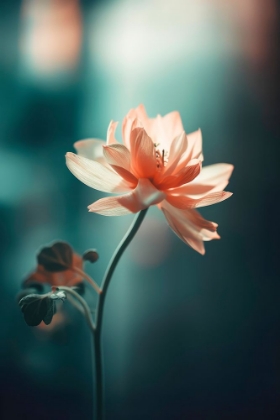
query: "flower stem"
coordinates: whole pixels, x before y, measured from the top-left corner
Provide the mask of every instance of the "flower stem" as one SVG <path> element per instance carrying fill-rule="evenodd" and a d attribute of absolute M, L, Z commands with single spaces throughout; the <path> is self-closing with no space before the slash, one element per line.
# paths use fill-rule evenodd
<path fill-rule="evenodd" d="M 84 299 L 76 292 L 71 288 L 66 286 L 59 286 L 58 288 L 59 290 L 63 290 L 71 295 L 76 299 L 78 300 L 78 301 L 81 305 L 83 309 L 84 315 L 89 326 L 93 334 L 95 330 L 95 326 L 92 320 L 92 315 L 89 307 Z"/>
<path fill-rule="evenodd" d="M 72 270 L 76 273 L 80 275 L 85 279 L 91 284 L 98 294 L 100 294 L 102 291 L 98 286 L 96 282 L 86 273 L 82 270 L 77 267 L 72 267 Z"/>
<path fill-rule="evenodd" d="M 115 269 L 123 253 L 137 232 L 146 214 L 148 209 L 144 209 L 137 215 L 129 229 L 115 251 L 109 263 L 103 279 L 101 289 L 102 293 L 100 293 L 96 311 L 96 318 L 94 334 L 95 365 L 95 375 L 96 379 L 95 384 L 96 395 L 95 408 L 95 420 L 103 420 L 103 385 L 102 364 L 101 336 L 102 326 L 103 312 L 106 295 L 109 284 Z"/>

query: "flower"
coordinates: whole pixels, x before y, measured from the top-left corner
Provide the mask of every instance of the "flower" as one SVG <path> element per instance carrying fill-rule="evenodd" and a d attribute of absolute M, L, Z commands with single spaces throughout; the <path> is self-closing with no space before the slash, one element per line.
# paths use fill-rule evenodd
<path fill-rule="evenodd" d="M 71 269 L 69 269 L 62 271 L 51 272 L 46 270 L 42 264 L 38 264 L 36 270 L 30 274 L 27 278 L 24 283 L 25 286 L 35 283 L 46 283 L 52 286 L 57 286 L 55 287 L 64 286 L 72 287 L 80 284 L 83 280 L 83 275 L 74 271 Z M 73 252 L 73 266 L 81 270 L 83 269 L 83 260 L 81 256 Z"/>
<path fill-rule="evenodd" d="M 89 211 L 108 216 L 116 216 L 135 213 L 152 205 L 157 205 L 163 212 L 171 228 L 183 241 L 201 254 L 205 253 L 203 241 L 221 238 L 216 231 L 217 227 L 216 223 L 205 220 L 195 209 L 223 201 L 233 194 L 223 191 L 233 170 L 233 166 L 229 164 L 219 164 L 202 167 L 202 137 L 200 129 L 186 136 L 179 113 L 175 111 L 168 114 L 163 117 L 159 115 L 155 118 L 148 118 L 144 106 L 140 105 L 135 109 L 130 110 L 123 122 L 122 127 L 123 144 L 118 143 L 115 138 L 116 122 L 111 121 L 107 133 L 107 142 L 95 139 L 90 139 L 79 141 L 74 144 L 78 154 L 66 153 L 66 163 L 70 171 L 83 183 L 98 190 L 109 193 L 119 193 L 120 195 L 103 198 L 95 202 L 88 207 Z"/>

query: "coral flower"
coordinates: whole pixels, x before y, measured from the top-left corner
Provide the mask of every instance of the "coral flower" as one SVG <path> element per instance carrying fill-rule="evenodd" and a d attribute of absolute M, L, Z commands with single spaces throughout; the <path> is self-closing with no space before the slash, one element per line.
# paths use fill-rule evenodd
<path fill-rule="evenodd" d="M 135 109 L 130 110 L 123 122 L 122 127 L 123 144 L 118 143 L 115 138 L 116 122 L 111 122 L 108 129 L 106 143 L 96 139 L 89 139 L 80 141 L 73 144 L 79 154 L 67 153 L 66 162 L 69 169 L 78 179 L 88 186 L 107 193 L 118 193 L 119 195 L 102 198 L 89 206 L 89 211 L 108 216 L 116 216 L 135 213 L 152 205 L 157 205 L 163 212 L 171 228 L 182 240 L 201 254 L 205 253 L 203 242 L 220 238 L 216 231 L 217 224 L 204 219 L 195 209 L 217 203 L 231 196 L 231 193 L 223 191 L 233 170 L 233 166 L 228 164 L 216 164 L 202 168 L 202 137 L 200 129 L 186 136 L 179 112 L 171 112 L 163 117 L 159 115 L 152 119 L 148 118 L 144 106 L 140 105 Z"/>
<path fill-rule="evenodd" d="M 68 269 L 64 271 L 56 272 L 52 272 L 48 271 L 40 264 L 38 264 L 36 270 L 29 275 L 25 282 L 26 287 L 30 283 L 36 282 L 37 283 L 46 283 L 52 286 L 57 286 L 55 287 L 64 286 L 72 287 L 77 285 L 83 281 L 83 277 L 81 274 L 77 273 L 72 270 Z M 83 269 L 83 260 L 81 256 L 75 253 L 73 255 L 73 266 L 74 266 L 81 270 Z"/>

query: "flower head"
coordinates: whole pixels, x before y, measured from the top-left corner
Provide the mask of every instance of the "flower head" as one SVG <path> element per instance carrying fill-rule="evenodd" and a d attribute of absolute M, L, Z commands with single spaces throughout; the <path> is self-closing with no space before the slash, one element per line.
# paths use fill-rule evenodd
<path fill-rule="evenodd" d="M 202 150 L 202 136 L 200 130 L 187 135 L 184 130 L 179 112 L 174 111 L 162 117 L 159 115 L 155 118 L 148 118 L 144 106 L 140 105 L 135 109 L 130 110 L 123 122 L 122 127 L 123 144 L 117 142 L 115 138 L 116 122 L 111 121 L 108 129 L 106 142 L 95 139 L 82 140 L 73 144 L 79 154 L 67 153 L 66 162 L 69 169 L 77 178 L 87 185 L 98 190 L 109 193 L 118 193 L 118 195 L 100 199 L 89 206 L 89 211 L 108 216 L 114 216 L 135 213 L 152 205 L 157 205 L 163 212 L 171 228 L 182 240 L 201 254 L 205 252 L 203 242 L 220 238 L 216 231 L 217 224 L 204 219 L 195 209 L 217 203 L 231 196 L 231 193 L 223 191 L 233 170 L 233 166 L 228 164 L 217 164 L 202 168 L 203 155 Z"/>
<path fill-rule="evenodd" d="M 38 264 L 36 270 L 30 274 L 24 282 L 25 286 L 34 283 L 46 283 L 52 286 L 58 287 L 59 286 L 66 286 L 71 287 L 77 285 L 83 281 L 83 264 L 84 260 L 83 257 L 73 251 L 69 244 L 62 242 L 55 242 L 52 246 L 44 247 L 37 256 L 37 260 Z"/>

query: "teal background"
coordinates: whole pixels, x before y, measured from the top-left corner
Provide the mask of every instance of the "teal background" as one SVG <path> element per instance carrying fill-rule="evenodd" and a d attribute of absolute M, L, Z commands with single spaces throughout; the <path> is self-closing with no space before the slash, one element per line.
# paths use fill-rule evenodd
<path fill-rule="evenodd" d="M 0 157 L 1 297 L 0 320 L 1 419 L 90 419 L 92 415 L 92 371 L 90 357 L 90 335 L 83 319 L 67 302 L 63 309 L 67 321 L 54 329 L 44 331 L 26 326 L 15 298 L 26 275 L 35 268 L 37 250 L 56 239 L 69 241 L 78 253 L 96 247 L 101 257 L 95 265 L 85 267 L 99 284 L 113 251 L 134 217 L 110 218 L 88 213 L 86 206 L 105 195 L 83 185 L 66 169 L 64 156 L 76 140 L 90 137 L 105 138 L 110 119 L 121 121 L 129 109 L 143 102 L 149 115 L 164 114 L 176 109 L 180 112 L 187 133 L 202 128 L 205 164 L 224 162 L 234 164 L 235 169 L 228 188 L 234 195 L 227 201 L 201 210 L 203 216 L 218 223 L 221 240 L 206 243 L 206 255 L 202 257 L 179 240 L 168 227 L 163 215 L 155 208 L 150 209 L 139 232 L 122 258 L 110 286 L 105 307 L 103 338 L 105 369 L 106 420 L 143 419 L 154 420 L 278 419 L 280 390 L 279 233 L 279 11 L 276 1 L 251 2 L 215 1 L 117 1 L 97 2 L 83 1 L 79 3 L 83 32 L 80 54 L 75 63 L 57 67 L 54 59 L 52 71 L 43 70 L 21 45 L 27 30 L 32 32 L 34 22 L 22 14 L 23 2 L 9 0 L 0 3 Z M 44 51 L 39 38 L 38 61 L 42 60 Z M 87 290 L 87 299 L 94 306 L 95 295 Z M 50 8 L 53 2 L 44 2 Z"/>

